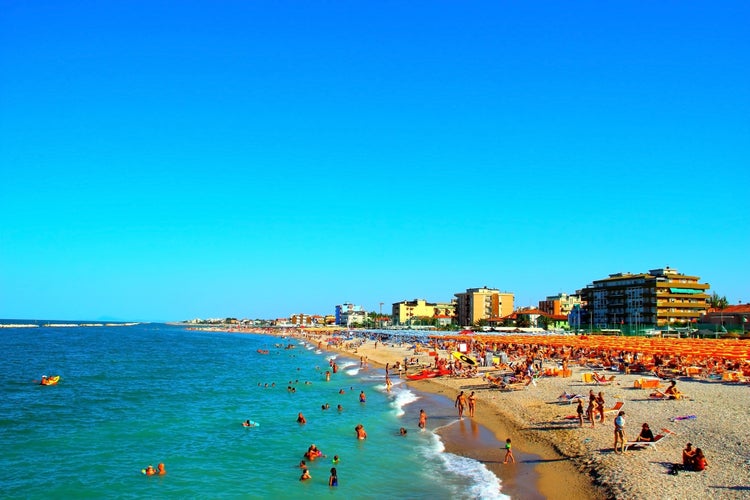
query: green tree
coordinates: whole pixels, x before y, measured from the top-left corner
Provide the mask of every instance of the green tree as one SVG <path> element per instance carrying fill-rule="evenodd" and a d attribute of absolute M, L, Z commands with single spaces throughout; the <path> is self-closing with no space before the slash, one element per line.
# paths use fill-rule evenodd
<path fill-rule="evenodd" d="M 715 292 L 709 297 L 709 306 L 712 308 L 721 310 L 726 308 L 729 304 L 726 296 L 720 296 Z"/>

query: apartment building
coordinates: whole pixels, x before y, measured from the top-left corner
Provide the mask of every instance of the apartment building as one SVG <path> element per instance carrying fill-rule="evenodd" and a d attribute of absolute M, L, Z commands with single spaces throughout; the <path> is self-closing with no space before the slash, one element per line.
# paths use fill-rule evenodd
<path fill-rule="evenodd" d="M 343 303 L 345 304 L 336 305 L 335 310 L 335 324 L 341 326 L 348 326 L 354 324 L 365 324 L 366 312 L 362 306 L 357 306 L 350 303 Z"/>
<path fill-rule="evenodd" d="M 497 289 L 491 289 L 486 287 L 479 288 L 472 288 L 468 289 L 464 292 L 455 294 L 456 300 L 456 315 L 458 324 L 462 326 L 469 326 L 474 325 L 482 320 L 487 320 L 504 317 L 509 315 L 513 312 L 514 306 L 514 294 L 507 292 L 501 292 Z"/>
<path fill-rule="evenodd" d="M 641 325 L 661 326 L 695 321 L 707 312 L 709 295 L 707 293 L 710 285 L 699 283 L 699 277 L 680 274 L 677 269 L 666 267 L 662 269 L 654 269 L 642 274 L 620 273 L 612 274 L 607 278 L 595 281 L 579 292 L 586 317 L 595 328 L 610 328 L 625 324 L 637 327 Z"/>
<path fill-rule="evenodd" d="M 581 299 L 579 295 L 571 295 L 564 293 L 560 293 L 553 296 L 548 296 L 544 301 L 539 301 L 538 306 L 541 311 L 551 316 L 565 316 L 567 317 L 576 305 L 580 306 L 581 302 Z"/>
<path fill-rule="evenodd" d="M 448 303 L 432 303 L 422 299 L 415 299 L 410 301 L 406 300 L 392 304 L 392 316 L 394 324 L 401 325 L 413 324 L 415 320 L 424 319 L 436 319 L 439 327 L 451 323 L 455 315 L 455 310 L 456 306 L 455 301 Z"/>

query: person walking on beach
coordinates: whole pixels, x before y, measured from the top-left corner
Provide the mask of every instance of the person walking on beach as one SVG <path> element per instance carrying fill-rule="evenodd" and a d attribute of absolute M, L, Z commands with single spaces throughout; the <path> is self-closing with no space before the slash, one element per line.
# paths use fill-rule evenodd
<path fill-rule="evenodd" d="M 469 395 L 467 399 L 468 403 L 469 417 L 474 417 L 476 405 L 476 401 L 477 399 L 473 390 L 470 395 Z"/>
<path fill-rule="evenodd" d="M 460 391 L 460 392 L 457 397 L 455 402 L 454 405 L 458 410 L 458 414 L 459 418 L 463 418 L 463 413 L 466 403 L 466 397 L 464 393 L 464 391 Z"/>
<path fill-rule="evenodd" d="M 624 429 L 625 421 L 625 411 L 619 411 L 618 415 L 614 421 L 614 449 L 615 453 L 618 453 L 617 449 L 619 440 L 621 447 L 620 453 L 624 453 L 625 449 L 625 433 Z"/>
<path fill-rule="evenodd" d="M 418 427 L 421 429 L 425 429 L 426 427 L 427 416 L 425 411 L 423 410 L 425 409 L 420 409 L 419 419 L 418 423 Z"/>
<path fill-rule="evenodd" d="M 515 463 L 515 461 L 514 457 L 512 453 L 511 443 L 511 439 L 509 437 L 506 441 L 505 447 L 506 453 L 505 458 L 503 463 L 506 464 L 510 461 L 511 463 Z"/>
<path fill-rule="evenodd" d="M 578 402 L 577 413 L 580 427 L 583 427 L 583 420 L 584 414 L 583 401 L 579 397 Z"/>

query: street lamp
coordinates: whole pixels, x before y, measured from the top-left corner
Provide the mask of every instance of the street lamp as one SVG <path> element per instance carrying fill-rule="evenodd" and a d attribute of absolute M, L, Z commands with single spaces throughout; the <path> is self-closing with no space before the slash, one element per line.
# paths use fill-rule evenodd
<path fill-rule="evenodd" d="M 379 303 L 380 307 L 380 311 L 378 319 L 379 329 L 382 329 L 382 308 L 384 303 L 382 302 Z"/>

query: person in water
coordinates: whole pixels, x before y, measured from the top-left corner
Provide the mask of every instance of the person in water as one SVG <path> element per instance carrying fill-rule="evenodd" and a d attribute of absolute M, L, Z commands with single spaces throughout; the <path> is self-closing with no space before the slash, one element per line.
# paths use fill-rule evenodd
<path fill-rule="evenodd" d="M 152 465 L 149 464 L 145 469 L 144 471 L 145 475 L 149 476 L 152 475 L 156 475 L 157 472 Z"/>
<path fill-rule="evenodd" d="M 426 425 L 427 417 L 426 413 L 424 409 L 420 409 L 419 419 L 418 423 L 418 427 L 421 429 L 425 429 Z"/>
<path fill-rule="evenodd" d="M 306 424 L 306 419 L 302 413 L 300 412 L 298 413 L 297 422 L 301 424 Z"/>
<path fill-rule="evenodd" d="M 165 467 L 164 463 L 159 463 L 157 467 L 157 474 L 160 475 L 165 475 L 166 473 Z"/>
<path fill-rule="evenodd" d="M 403 427 L 401 427 L 399 431 L 399 434 L 402 436 L 406 436 L 407 434 L 407 429 Z"/>
<path fill-rule="evenodd" d="M 338 464 L 340 460 L 338 455 L 334 455 L 333 460 L 332 458 L 332 463 L 334 464 Z"/>
<path fill-rule="evenodd" d="M 366 401 L 366 396 L 364 392 L 365 391 L 361 391 L 359 396 L 359 400 L 361 403 L 365 403 Z"/>
<path fill-rule="evenodd" d="M 334 467 L 330 470 L 329 485 L 329 486 L 334 487 L 338 486 L 337 471 L 338 470 Z"/>
<path fill-rule="evenodd" d="M 367 438 L 367 434 L 362 424 L 358 424 L 355 428 L 355 431 L 357 439 L 363 440 Z"/>
<path fill-rule="evenodd" d="M 306 468 L 304 468 L 302 474 L 300 478 L 300 481 L 303 481 L 311 479 L 311 476 L 308 469 Z"/>

